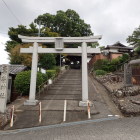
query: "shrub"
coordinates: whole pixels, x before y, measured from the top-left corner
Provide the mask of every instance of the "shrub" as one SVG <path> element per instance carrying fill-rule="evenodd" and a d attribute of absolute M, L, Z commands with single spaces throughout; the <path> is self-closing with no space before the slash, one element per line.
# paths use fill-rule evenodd
<path fill-rule="evenodd" d="M 69 67 L 68 65 L 65 65 L 65 66 L 66 71 Z"/>
<path fill-rule="evenodd" d="M 113 72 L 116 71 L 116 65 L 110 65 L 108 66 L 109 72 Z"/>
<path fill-rule="evenodd" d="M 120 63 L 123 63 L 130 59 L 130 56 L 127 54 L 123 54 L 120 58 L 119 56 Z"/>
<path fill-rule="evenodd" d="M 107 65 L 103 65 L 102 67 L 102 71 L 103 70 L 107 72 L 109 72 L 109 66 Z"/>
<path fill-rule="evenodd" d="M 60 67 L 58 66 L 56 66 L 52 69 L 55 70 L 56 70 L 56 71 L 57 76 L 60 72 Z"/>
<path fill-rule="evenodd" d="M 56 70 L 47 70 L 46 73 L 47 71 L 48 79 L 53 79 L 56 75 Z"/>
<path fill-rule="evenodd" d="M 116 59 L 112 59 L 110 63 L 112 65 L 118 65 L 120 63 L 120 59 L 118 58 L 114 58 Z"/>
<path fill-rule="evenodd" d="M 103 68 L 105 67 L 103 66 L 108 66 L 110 62 L 110 61 L 106 59 L 101 59 L 103 60 L 97 60 L 94 65 L 94 70 L 104 69 Z"/>
<path fill-rule="evenodd" d="M 138 55 L 140 55 L 140 46 L 136 48 L 135 51 L 137 54 Z"/>
<path fill-rule="evenodd" d="M 20 93 L 22 93 L 22 95 L 28 95 L 29 94 L 30 84 L 31 71 L 25 71 L 18 73 L 16 76 L 14 83 L 16 90 Z M 38 86 L 42 84 L 43 82 L 43 78 L 42 73 L 38 72 L 37 75 L 37 76 L 36 90 L 38 90 Z"/>
<path fill-rule="evenodd" d="M 43 82 L 46 82 L 48 80 L 48 76 L 46 72 L 46 74 L 42 73 Z"/>
<path fill-rule="evenodd" d="M 95 75 L 99 76 L 97 75 L 103 75 L 107 74 L 107 72 L 103 70 L 96 70 L 95 73 Z"/>

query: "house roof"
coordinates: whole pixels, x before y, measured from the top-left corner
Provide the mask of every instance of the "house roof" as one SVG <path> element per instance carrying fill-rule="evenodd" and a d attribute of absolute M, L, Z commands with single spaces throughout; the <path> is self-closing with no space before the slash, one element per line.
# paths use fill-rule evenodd
<path fill-rule="evenodd" d="M 133 48 L 131 47 L 126 46 L 121 43 L 119 41 L 114 44 L 112 45 L 106 45 L 108 46 L 104 49 L 120 49 L 133 50 Z"/>
<path fill-rule="evenodd" d="M 18 73 L 25 70 L 26 68 L 27 70 L 27 66 L 21 65 L 9 65 L 10 67 L 10 74 L 16 75 Z M 0 65 L 0 73 L 1 71 L 2 65 Z"/>

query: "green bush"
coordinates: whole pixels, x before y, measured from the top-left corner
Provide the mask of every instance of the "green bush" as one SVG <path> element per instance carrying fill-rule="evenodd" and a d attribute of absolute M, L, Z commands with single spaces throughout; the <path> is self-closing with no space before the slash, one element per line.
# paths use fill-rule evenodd
<path fill-rule="evenodd" d="M 114 58 L 116 59 L 112 59 L 110 63 L 112 65 L 118 65 L 120 63 L 120 59 L 118 58 Z"/>
<path fill-rule="evenodd" d="M 106 59 L 100 59 L 102 60 L 97 60 L 94 65 L 94 70 L 104 69 L 104 67 L 109 65 L 110 61 Z M 105 69 L 107 69 L 106 67 Z"/>
<path fill-rule="evenodd" d="M 56 70 L 47 70 L 46 72 L 48 76 L 48 79 L 53 79 L 56 75 Z"/>
<path fill-rule="evenodd" d="M 128 60 L 129 60 L 130 56 L 127 54 L 123 54 L 123 55 L 117 58 L 111 60 L 111 61 L 106 59 L 98 60 L 94 63 L 93 69 L 96 70 L 103 70 L 107 72 L 113 72 L 120 68 L 122 64 Z"/>
<path fill-rule="evenodd" d="M 96 70 L 95 73 L 96 76 L 100 75 L 104 75 L 108 73 L 107 72 L 103 70 Z"/>
<path fill-rule="evenodd" d="M 120 63 L 123 63 L 130 59 L 130 56 L 129 55 L 125 53 L 124 55 L 123 53 L 123 55 L 119 57 Z"/>
<path fill-rule="evenodd" d="M 102 67 L 102 71 L 103 70 L 107 72 L 109 72 L 109 66 L 107 65 L 103 65 Z"/>
<path fill-rule="evenodd" d="M 16 90 L 20 93 L 22 93 L 22 95 L 29 95 L 30 83 L 31 71 L 25 71 L 18 73 L 16 76 L 15 81 L 14 79 L 14 83 Z M 42 84 L 43 82 L 43 78 L 42 73 L 38 72 L 37 74 L 37 78 L 36 89 L 38 92 L 38 86 Z"/>
<path fill-rule="evenodd" d="M 108 66 L 109 72 L 113 72 L 116 71 L 116 65 L 110 65 Z"/>
<path fill-rule="evenodd" d="M 139 54 L 140 56 L 140 46 L 138 47 L 134 50 L 138 56 Z"/>
<path fill-rule="evenodd" d="M 65 68 L 66 70 L 70 68 L 69 67 L 68 65 L 65 65 Z"/>
<path fill-rule="evenodd" d="M 60 67 L 58 66 L 56 66 L 52 69 L 55 70 L 56 70 L 56 71 L 57 76 L 60 72 Z"/>
<path fill-rule="evenodd" d="M 44 82 L 46 82 L 48 80 L 48 76 L 46 72 L 46 74 L 42 73 L 43 81 Z"/>

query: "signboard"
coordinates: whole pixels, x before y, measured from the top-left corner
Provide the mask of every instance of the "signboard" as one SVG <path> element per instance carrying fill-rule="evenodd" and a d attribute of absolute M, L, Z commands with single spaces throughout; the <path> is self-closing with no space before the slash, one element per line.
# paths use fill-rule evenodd
<path fill-rule="evenodd" d="M 5 98 L 7 93 L 8 84 L 9 72 L 9 66 L 7 65 L 2 65 L 1 75 L 0 82 L 0 98 Z"/>

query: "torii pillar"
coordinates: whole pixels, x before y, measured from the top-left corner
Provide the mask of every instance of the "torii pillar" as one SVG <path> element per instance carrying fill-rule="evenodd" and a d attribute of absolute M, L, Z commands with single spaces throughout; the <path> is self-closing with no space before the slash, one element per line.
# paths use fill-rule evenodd
<path fill-rule="evenodd" d="M 68 53 L 74 54 L 74 53 L 78 54 L 82 54 L 82 101 L 79 102 L 79 106 L 87 106 L 88 94 L 88 80 L 87 61 L 87 53 L 100 53 L 100 49 L 99 48 L 95 48 L 87 47 L 87 43 L 91 43 L 96 42 L 100 39 L 101 39 L 101 36 L 83 37 L 28 37 L 19 35 L 19 38 L 21 38 L 23 42 L 27 42 L 34 43 L 33 46 L 34 47 L 25 48 L 21 48 L 21 53 L 32 53 L 32 69 L 31 74 L 30 87 L 29 100 L 28 100 L 23 104 L 26 105 L 36 105 L 38 101 L 35 99 L 36 89 L 37 70 L 38 58 L 38 53 Z M 82 47 L 74 48 L 64 48 L 64 43 L 82 43 Z M 43 48 L 38 46 L 38 43 L 55 43 L 55 48 Z"/>

